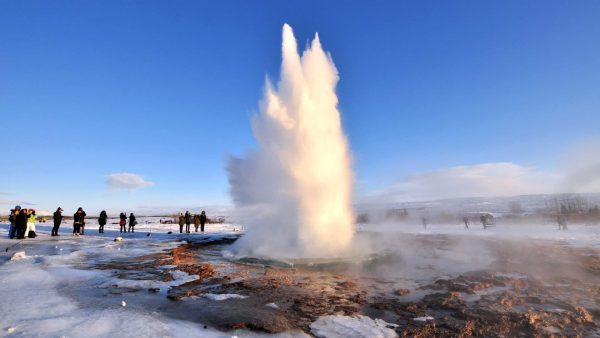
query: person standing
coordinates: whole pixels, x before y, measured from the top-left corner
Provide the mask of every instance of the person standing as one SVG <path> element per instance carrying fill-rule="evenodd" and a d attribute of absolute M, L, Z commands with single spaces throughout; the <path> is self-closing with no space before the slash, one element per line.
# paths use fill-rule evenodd
<path fill-rule="evenodd" d="M 83 227 L 85 220 L 85 213 L 81 207 L 80 207 L 74 215 L 73 218 L 73 234 L 74 236 L 78 236 L 83 233 Z"/>
<path fill-rule="evenodd" d="M 27 214 L 27 209 L 20 209 L 22 210 L 18 210 L 18 214 L 16 216 L 16 220 L 15 224 L 17 232 L 17 238 L 20 239 L 24 239 L 26 234 L 25 233 L 27 226 L 28 215 Z"/>
<path fill-rule="evenodd" d="M 62 213 L 63 209 L 59 207 L 58 207 L 56 211 L 54 212 L 53 217 L 53 221 L 54 225 L 52 231 L 51 236 L 59 236 L 58 231 L 63 218 Z"/>
<path fill-rule="evenodd" d="M 201 213 L 200 218 L 201 232 L 204 232 L 204 227 L 207 219 L 205 211 L 203 210 Z"/>
<path fill-rule="evenodd" d="M 557 217 L 557 221 L 559 229 L 560 230 L 568 230 L 567 227 L 567 223 L 565 217 L 561 215 L 558 215 Z"/>
<path fill-rule="evenodd" d="M 78 212 L 81 211 L 81 229 L 80 234 L 83 235 L 84 235 L 85 223 L 85 219 L 86 215 L 85 211 L 83 211 L 82 207 L 79 207 L 78 210 Z"/>
<path fill-rule="evenodd" d="M 37 220 L 35 209 L 29 209 L 25 234 L 28 238 L 35 238 L 36 236 L 36 231 L 35 224 Z"/>
<path fill-rule="evenodd" d="M 134 232 L 134 228 L 137 223 L 136 218 L 133 213 L 130 213 L 129 220 L 129 232 Z"/>
<path fill-rule="evenodd" d="M 183 233 L 183 227 L 185 223 L 185 218 L 182 212 L 181 214 L 180 212 L 179 217 L 179 221 L 178 221 L 180 229 L 180 233 Z"/>
<path fill-rule="evenodd" d="M 422 225 L 424 229 L 427 229 L 428 221 L 429 220 L 425 217 L 422 217 Z"/>
<path fill-rule="evenodd" d="M 190 225 L 192 222 L 192 217 L 188 210 L 185 214 L 185 215 L 186 233 L 190 233 Z"/>
<path fill-rule="evenodd" d="M 9 232 L 9 238 L 12 239 L 15 237 L 16 229 L 15 223 L 16 221 L 16 210 L 15 212 L 16 206 L 15 209 L 11 209 L 10 211 L 9 222 L 10 222 L 9 229 L 8 234 Z"/>
<path fill-rule="evenodd" d="M 105 210 L 102 210 L 100 214 L 98 219 L 99 229 L 99 233 L 104 233 L 104 226 L 106 225 L 108 216 Z"/>
<path fill-rule="evenodd" d="M 465 216 L 464 218 L 463 216 L 463 221 L 465 225 L 465 228 L 468 229 L 469 229 L 469 218 Z"/>
<path fill-rule="evenodd" d="M 120 228 L 120 233 L 126 232 L 126 223 L 127 225 L 126 218 L 127 218 L 125 213 L 123 212 L 121 212 L 119 218 L 120 218 L 119 222 Z"/>
<path fill-rule="evenodd" d="M 200 224 L 200 215 L 196 214 L 194 214 L 193 219 L 194 226 L 195 228 L 195 232 L 199 232 L 198 231 Z"/>

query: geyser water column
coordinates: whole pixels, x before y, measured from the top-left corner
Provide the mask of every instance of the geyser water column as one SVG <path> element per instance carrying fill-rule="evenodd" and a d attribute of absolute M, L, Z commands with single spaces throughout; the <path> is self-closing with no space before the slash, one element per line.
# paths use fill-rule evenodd
<path fill-rule="evenodd" d="M 282 59 L 280 79 L 275 87 L 267 80 L 259 114 L 252 118 L 252 128 L 259 148 L 248 153 L 245 158 L 231 158 L 228 164 L 229 180 L 238 220 L 247 226 L 247 233 L 237 243 L 238 254 L 259 257 L 282 258 L 297 258 L 334 257 L 342 255 L 348 248 L 353 236 L 353 213 L 351 208 L 352 174 L 347 140 L 342 131 L 335 88 L 339 78 L 331 57 L 323 51 L 317 34 L 309 47 L 299 56 L 296 41 L 290 26 L 285 24 L 283 28 Z"/>

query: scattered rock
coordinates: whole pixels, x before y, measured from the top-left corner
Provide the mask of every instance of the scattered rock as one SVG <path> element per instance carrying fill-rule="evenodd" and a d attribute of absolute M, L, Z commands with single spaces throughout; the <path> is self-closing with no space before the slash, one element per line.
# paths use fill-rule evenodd
<path fill-rule="evenodd" d="M 398 296 L 404 296 L 409 294 L 410 292 L 410 290 L 405 288 L 400 288 L 395 290 L 394 289 L 394 294 Z"/>
<path fill-rule="evenodd" d="M 20 251 L 13 254 L 10 260 L 13 261 L 21 260 L 27 258 L 25 251 Z"/>

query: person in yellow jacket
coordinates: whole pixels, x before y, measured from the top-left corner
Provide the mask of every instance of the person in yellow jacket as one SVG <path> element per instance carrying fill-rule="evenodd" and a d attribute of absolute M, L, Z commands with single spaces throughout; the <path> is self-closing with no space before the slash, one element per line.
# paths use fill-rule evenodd
<path fill-rule="evenodd" d="M 29 211 L 27 221 L 27 225 L 26 230 L 24 234 L 27 237 L 31 238 L 35 238 L 36 236 L 36 231 L 35 224 L 37 220 L 37 217 L 34 209 L 29 209 Z"/>

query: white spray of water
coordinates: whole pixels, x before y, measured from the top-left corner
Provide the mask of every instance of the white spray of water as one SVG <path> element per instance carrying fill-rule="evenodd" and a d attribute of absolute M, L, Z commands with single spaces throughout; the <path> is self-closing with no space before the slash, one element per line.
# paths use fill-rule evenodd
<path fill-rule="evenodd" d="M 296 41 L 290 26 L 285 24 L 283 30 L 281 78 L 276 87 L 266 80 L 264 97 L 260 105 L 260 113 L 252 119 L 253 132 L 258 144 L 258 149 L 249 153 L 245 159 L 232 158 L 228 164 L 231 193 L 241 222 L 249 226 L 247 233 L 238 243 L 239 254 L 277 258 L 296 258 L 333 257 L 341 255 L 348 248 L 353 236 L 353 214 L 351 207 L 352 176 L 347 140 L 342 131 L 335 88 L 339 78 L 331 57 L 323 51 L 317 34 L 308 49 L 299 56 Z"/>

